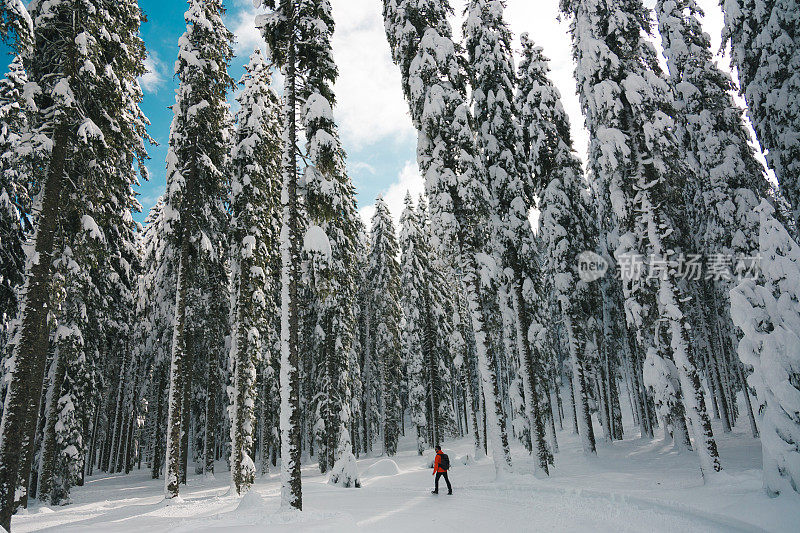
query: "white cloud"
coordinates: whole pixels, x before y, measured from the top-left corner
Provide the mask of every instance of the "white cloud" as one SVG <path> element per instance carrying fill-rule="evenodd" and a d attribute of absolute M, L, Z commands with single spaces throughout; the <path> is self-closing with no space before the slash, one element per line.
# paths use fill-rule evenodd
<path fill-rule="evenodd" d="M 226 23 L 234 34 L 236 39 L 234 46 L 234 51 L 237 56 L 245 57 L 249 57 L 255 48 L 264 48 L 265 43 L 259 31 L 255 25 L 255 18 L 258 13 L 264 11 L 255 9 L 251 0 L 234 2 L 240 7 L 232 17 L 232 20 L 226 20 Z"/>
<path fill-rule="evenodd" d="M 385 35 L 380 2 L 375 0 L 332 0 L 333 14 L 336 24 L 336 28 L 332 42 L 333 54 L 340 73 L 335 89 L 337 100 L 335 114 L 343 141 L 350 151 L 361 149 L 386 139 L 392 139 L 400 142 L 413 138 L 416 134 L 412 126 L 402 92 L 400 71 L 392 62 L 389 48 Z M 237 55 L 247 57 L 256 46 L 263 48 L 264 43 L 259 31 L 255 26 L 255 16 L 263 10 L 255 10 L 250 1 L 239 0 L 236 5 L 240 6 L 227 22 L 236 37 L 235 51 Z"/>
<path fill-rule="evenodd" d="M 414 138 L 415 134 L 402 91 L 400 71 L 392 62 L 383 24 L 381 2 L 374 0 L 332 0 L 336 29 L 332 43 L 334 58 L 340 70 L 340 76 L 335 88 L 338 102 L 336 114 L 344 141 L 357 149 L 365 147 L 385 139 L 393 139 L 399 142 Z"/>
<path fill-rule="evenodd" d="M 424 192 L 424 183 L 419 171 L 416 161 L 407 161 L 404 167 L 401 171 L 396 181 L 390 184 L 386 190 L 381 192 L 395 222 L 396 227 L 399 232 L 399 220 L 404 208 L 404 202 L 406 194 L 410 193 L 415 202 L 419 196 Z M 375 212 L 375 206 L 373 204 L 362 207 L 358 212 L 369 229 L 371 226 L 371 219 Z"/>
<path fill-rule="evenodd" d="M 347 165 L 348 167 L 348 173 L 352 175 L 356 173 L 366 172 L 372 175 L 376 175 L 376 169 L 371 165 L 365 162 L 359 161 L 348 161 Z"/>
<path fill-rule="evenodd" d="M 144 62 L 147 72 L 138 78 L 140 85 L 144 91 L 151 92 L 157 91 L 159 87 L 163 85 L 166 80 L 166 65 L 154 53 L 149 52 Z"/>

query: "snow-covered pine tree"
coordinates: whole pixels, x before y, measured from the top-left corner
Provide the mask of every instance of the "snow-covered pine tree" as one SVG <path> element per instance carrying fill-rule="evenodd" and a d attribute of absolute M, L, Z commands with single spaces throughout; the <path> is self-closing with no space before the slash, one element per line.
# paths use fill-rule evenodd
<path fill-rule="evenodd" d="M 731 291 L 733 321 L 745 333 L 738 346 L 738 355 L 743 363 L 752 367 L 753 372 L 748 381 L 755 389 L 761 407 L 758 411 L 763 457 L 764 488 L 771 495 L 792 491 L 800 492 L 800 414 L 800 315 L 800 246 L 774 216 L 774 208 L 765 200 L 757 209 L 760 216 L 760 264 L 761 276 L 757 279 L 746 279 Z"/>
<path fill-rule="evenodd" d="M 280 424 L 281 440 L 281 505 L 302 510 L 302 486 L 300 470 L 301 440 L 300 416 L 299 335 L 298 285 L 300 254 L 300 210 L 298 194 L 297 149 L 298 122 L 297 113 L 299 102 L 298 87 L 298 69 L 303 74 L 298 65 L 298 51 L 300 32 L 298 7 L 293 0 L 263 0 L 253 4 L 273 9 L 271 13 L 257 18 L 256 23 L 260 28 L 272 54 L 271 58 L 282 71 L 285 77 L 283 101 L 283 131 L 282 186 L 281 200 L 282 206 L 282 225 L 280 237 L 281 263 L 280 386 L 281 404 Z"/>
<path fill-rule="evenodd" d="M 360 486 L 349 432 L 351 395 L 349 372 L 349 355 L 355 334 L 355 326 L 352 303 L 355 295 L 356 271 L 359 231 L 361 224 L 355 201 L 355 190 L 345 168 L 345 156 L 333 116 L 333 108 L 336 102 L 332 87 L 339 74 L 332 57 L 331 40 L 334 28 L 330 4 L 326 1 L 312 3 L 308 6 L 323 24 L 308 24 L 309 39 L 317 43 L 309 65 L 309 74 L 300 92 L 303 101 L 302 118 L 307 144 L 306 150 L 311 164 L 305 170 L 304 179 L 305 199 L 310 219 L 321 231 L 316 245 L 323 244 L 327 255 L 326 267 L 313 290 L 317 313 L 317 326 L 322 334 L 316 354 L 320 365 L 317 411 L 320 416 L 319 462 L 322 470 L 334 468 L 328 481 L 346 487 Z M 315 249 L 313 234 L 307 233 L 306 242 Z"/>
<path fill-rule="evenodd" d="M 354 279 L 357 284 L 353 295 L 352 310 L 354 321 L 354 333 L 350 352 L 348 356 L 349 372 L 350 406 L 350 419 L 349 432 L 352 442 L 352 452 L 357 458 L 363 449 L 363 414 L 362 410 L 364 387 L 360 363 L 360 359 L 363 353 L 362 340 L 362 323 L 360 319 L 361 307 L 361 289 L 359 284 L 362 274 L 359 268 L 363 260 L 364 252 L 363 236 L 365 232 L 365 224 L 359 220 L 356 243 L 356 251 L 354 264 L 356 269 L 356 275 Z"/>
<path fill-rule="evenodd" d="M 754 257 L 758 251 L 758 216 L 755 210 L 761 198 L 768 198 L 769 186 L 762 166 L 755 157 L 743 119 L 742 112 L 735 103 L 731 94 L 734 86 L 729 74 L 725 73 L 714 63 L 708 36 L 703 31 L 698 18 L 703 15 L 694 0 L 659 0 L 655 5 L 663 46 L 669 69 L 669 80 L 675 91 L 679 119 L 676 124 L 677 136 L 687 154 L 694 179 L 687 184 L 687 196 L 695 207 L 690 212 L 692 227 L 697 228 L 694 246 L 707 257 Z M 728 296 L 732 281 L 721 277 L 698 288 L 697 315 L 704 323 L 694 335 L 704 337 L 699 350 L 705 350 L 707 378 L 726 431 L 731 429 L 723 383 L 730 365 L 726 364 L 727 342 L 712 333 L 730 324 Z"/>
<path fill-rule="evenodd" d="M 428 278 L 427 312 L 423 350 L 429 353 L 429 368 L 435 375 L 431 376 L 429 389 L 430 417 L 435 425 L 430 426 L 434 437 L 433 444 L 440 444 L 442 440 L 456 435 L 456 415 L 454 411 L 453 374 L 454 361 L 460 353 L 460 341 L 454 341 L 456 325 L 454 320 L 456 301 L 453 291 L 453 285 L 448 278 L 448 266 L 432 244 L 433 238 L 428 203 L 424 194 L 420 194 L 417 204 L 417 218 L 420 225 L 422 241 L 419 248 L 428 258 L 430 264 Z"/>
<path fill-rule="evenodd" d="M 399 251 L 394 224 L 388 207 L 382 197 L 377 197 L 375 205 L 376 211 L 372 218 L 371 243 L 369 258 L 370 319 L 373 338 L 372 343 L 372 354 L 375 360 L 375 368 L 378 372 L 379 387 L 378 410 L 380 414 L 379 436 L 382 440 L 383 453 L 391 456 L 396 454 L 398 441 L 400 434 L 400 419 L 401 415 L 400 392 L 402 376 L 400 328 L 402 315 L 400 304 L 400 266 L 398 262 Z"/>
<path fill-rule="evenodd" d="M 404 320 L 402 333 L 404 360 L 407 371 L 408 399 L 413 421 L 417 430 L 418 451 L 421 455 L 427 445 L 434 446 L 441 444 L 443 439 L 454 434 L 456 423 L 452 400 L 453 383 L 451 370 L 453 354 L 450 340 L 453 334 L 453 300 L 448 283 L 437 256 L 430 243 L 430 232 L 425 199 L 421 196 L 415 210 L 411 197 L 407 194 L 401 222 L 402 227 L 400 236 L 401 258 L 401 299 Z"/>
<path fill-rule="evenodd" d="M 537 459 L 537 473 L 548 474 L 548 467 L 543 424 L 539 403 L 541 384 L 537 382 L 535 368 L 539 362 L 533 360 L 527 333 L 530 327 L 530 310 L 536 303 L 524 299 L 524 285 L 533 283 L 526 270 L 525 256 L 532 254 L 533 232 L 527 215 L 534 202 L 530 195 L 531 187 L 527 184 L 523 158 L 517 150 L 521 139 L 521 132 L 514 108 L 516 81 L 511 44 L 511 33 L 504 19 L 504 3 L 500 0 L 471 0 L 468 5 L 463 29 L 469 61 L 467 68 L 472 89 L 476 138 L 479 150 L 480 172 L 485 174 L 492 209 L 491 224 L 493 231 L 490 248 L 504 272 L 513 311 L 513 323 L 516 334 L 513 344 L 519 355 L 519 361 L 525 395 L 525 408 L 531 433 L 532 452 Z"/>
<path fill-rule="evenodd" d="M 15 349 L 15 370 L 8 389 L 0 439 L 0 525 L 8 529 L 14 508 L 15 493 L 24 495 L 33 457 L 32 449 L 48 347 L 47 317 L 57 230 L 68 214 L 82 212 L 84 206 L 103 205 L 105 197 L 128 198 L 131 189 L 130 172 L 110 172 L 105 165 L 133 164 L 146 157 L 144 146 L 146 120 L 137 106 L 142 97 L 136 78 L 144 73 L 144 46 L 139 34 L 141 13 L 135 0 L 120 2 L 45 2 L 32 4 L 32 17 L 36 22 L 31 53 L 25 56 L 29 79 L 37 83 L 36 106 L 39 111 L 32 119 L 31 128 L 36 131 L 43 162 L 37 180 L 40 193 L 37 208 L 39 215 L 36 224 L 20 310 L 20 337 Z M 74 199 L 81 201 L 77 209 L 68 208 L 67 202 Z M 15 486 L 19 480 L 23 490 Z"/>
<path fill-rule="evenodd" d="M 477 364 L 486 408 L 487 424 L 497 474 L 501 475 L 511 467 L 503 410 L 499 399 L 494 356 L 490 353 L 485 325 L 487 321 L 485 300 L 492 298 L 481 286 L 478 258 L 482 245 L 482 224 L 488 212 L 488 192 L 475 159 L 475 142 L 471 127 L 465 87 L 448 17 L 453 12 L 449 2 L 428 0 L 420 4 L 410 0 L 383 0 L 384 23 L 394 62 L 401 68 L 404 95 L 408 101 L 413 124 L 418 131 L 418 162 L 424 178 L 431 209 L 431 225 L 435 232 L 435 247 L 440 247 L 443 255 L 458 258 L 451 262 L 460 268 L 458 279 L 463 284 L 467 309 L 471 320 L 475 343 Z"/>
<path fill-rule="evenodd" d="M 408 383 L 408 398 L 412 421 L 416 427 L 418 455 L 422 455 L 427 443 L 426 429 L 428 424 L 426 413 L 426 400 L 427 394 L 425 364 L 422 349 L 422 319 L 419 305 L 424 289 L 423 285 L 426 281 L 424 265 L 419 263 L 422 258 L 418 247 L 421 239 L 419 223 L 410 193 L 407 193 L 404 201 L 405 207 L 400 219 L 401 227 L 400 237 L 401 257 L 401 302 L 403 310 L 402 344 Z"/>
<path fill-rule="evenodd" d="M 332 116 L 332 108 L 335 103 L 332 87 L 338 73 L 332 57 L 330 43 L 334 28 L 330 2 L 326 0 L 259 0 L 258 4 L 271 8 L 271 12 L 258 18 L 256 23 L 261 30 L 276 63 L 285 76 L 284 109 L 284 185 L 283 202 L 284 214 L 281 238 L 282 260 L 282 351 L 281 366 L 282 506 L 302 509 L 302 494 L 300 474 L 301 433 L 298 365 L 299 353 L 298 270 L 301 258 L 301 207 L 306 206 L 316 225 L 308 229 L 319 236 L 310 240 L 319 243 L 323 235 L 329 246 L 339 245 L 341 254 L 332 266 L 341 261 L 342 268 L 352 268 L 347 262 L 354 236 L 352 228 L 356 221 L 352 188 L 344 169 L 344 156 Z M 343 278 L 333 307 L 327 304 L 336 314 L 330 343 L 345 340 L 351 327 L 347 309 L 340 304 L 345 301 L 349 281 Z M 309 162 L 304 174 L 302 190 L 298 189 L 297 164 L 297 138 L 300 127 L 305 129 Z M 334 434 L 340 442 L 347 422 L 333 420 L 333 410 L 327 409 L 326 439 L 329 455 Z M 338 356 L 337 370 L 332 369 L 333 383 L 346 376 L 346 349 Z M 350 400 L 335 400 L 343 405 Z M 337 444 L 337 452 L 346 446 Z M 301 192 L 306 203 L 300 201 Z"/>
<path fill-rule="evenodd" d="M 10 43 L 16 52 L 21 52 L 31 45 L 33 38 L 33 22 L 23 0 L 2 0 L 0 3 L 0 37 L 6 43 Z"/>
<path fill-rule="evenodd" d="M 226 423 L 221 413 L 228 404 L 223 385 L 230 381 L 225 362 L 229 357 L 232 342 L 231 327 L 231 280 L 229 264 L 228 234 L 215 245 L 216 253 L 209 257 L 209 261 L 197 283 L 201 313 L 197 318 L 193 339 L 196 346 L 196 353 L 206 355 L 195 362 L 193 372 L 194 391 L 189 399 L 192 411 L 193 441 L 192 447 L 196 473 L 213 477 L 215 452 L 218 439 L 222 444 L 220 448 L 228 450 L 228 439 L 216 437 L 225 433 Z M 226 231 L 224 222 L 220 226 L 219 235 Z M 217 220 L 226 220 L 228 216 L 221 213 Z"/>
<path fill-rule="evenodd" d="M 331 250 L 323 274 L 314 288 L 318 313 L 317 324 L 323 334 L 317 355 L 321 365 L 318 409 L 324 429 L 317 454 L 320 459 L 320 465 L 332 470 L 329 479 L 330 483 L 348 487 L 360 486 L 352 448 L 352 438 L 350 433 L 351 409 L 350 357 L 356 331 L 353 303 L 356 292 L 356 270 L 360 227 L 353 186 L 345 171 L 343 152 L 339 145 L 329 105 L 311 98 L 308 105 L 322 106 L 322 114 L 315 115 L 309 110 L 305 120 L 322 122 L 307 129 L 311 139 L 310 154 L 317 176 L 306 181 L 309 191 L 309 210 L 322 231 L 319 238 L 324 244 L 323 233 Z M 333 157 L 327 161 L 318 139 L 329 135 L 333 141 Z M 308 131 L 312 128 L 318 130 L 313 134 Z M 318 192 L 311 195 L 312 188 Z M 307 233 L 307 240 L 313 236 Z"/>
<path fill-rule="evenodd" d="M 231 422 L 231 460 L 232 484 L 238 494 L 246 492 L 254 481 L 256 472 L 254 459 L 249 456 L 255 437 L 256 370 L 261 364 L 262 353 L 270 348 L 263 345 L 270 342 L 270 320 L 275 314 L 271 271 L 278 248 L 277 226 L 280 184 L 281 125 L 279 99 L 270 86 L 269 68 L 260 50 L 256 49 L 251 56 L 241 83 L 243 90 L 236 98 L 241 107 L 237 114 L 237 143 L 232 154 L 231 214 L 231 263 L 235 301 L 231 361 L 233 369 L 229 415 Z"/>
<path fill-rule="evenodd" d="M 27 217 L 31 207 L 30 155 L 25 153 L 30 144 L 29 116 L 30 108 L 24 97 L 24 87 L 28 80 L 21 56 L 17 55 L 13 60 L 4 79 L 0 80 L 0 345 L 6 346 L 11 321 L 17 316 L 18 291 L 23 282 L 25 261 L 23 249 Z M 0 352 L 0 359 L 7 354 Z"/>
<path fill-rule="evenodd" d="M 150 392 L 148 396 L 149 407 L 146 425 L 149 429 L 147 436 L 149 464 L 153 479 L 160 477 L 165 455 L 164 440 L 164 423 L 168 369 L 171 351 L 172 329 L 171 319 L 174 315 L 174 310 L 178 260 L 175 248 L 170 245 L 164 211 L 164 197 L 160 197 L 146 218 L 140 240 L 142 250 L 141 261 L 144 266 L 137 291 L 137 312 L 142 318 L 140 344 L 143 360 L 148 368 Z"/>
<path fill-rule="evenodd" d="M 226 96 L 233 83 L 226 70 L 232 55 L 232 33 L 225 27 L 222 17 L 225 11 L 221 0 L 191 0 L 185 14 L 186 30 L 179 40 L 179 51 L 174 70 L 180 82 L 174 106 L 167 163 L 167 190 L 164 210 L 171 243 L 177 251 L 178 265 L 167 423 L 165 498 L 178 497 L 180 480 L 185 478 L 186 452 L 188 434 L 190 383 L 186 382 L 193 369 L 194 346 L 191 331 L 198 327 L 198 299 L 191 297 L 204 269 L 213 268 L 221 259 L 223 203 L 227 196 L 225 167 L 228 162 L 230 118 Z"/>
<path fill-rule="evenodd" d="M 47 378 L 47 391 L 45 397 L 43 434 L 37 471 L 38 477 L 36 497 L 41 501 L 56 505 L 61 503 L 60 491 L 56 489 L 57 470 L 61 464 L 57 438 L 63 436 L 64 430 L 71 431 L 73 427 L 74 417 L 69 417 L 62 420 L 60 407 L 69 403 L 74 416 L 74 405 L 67 393 L 62 404 L 62 384 L 65 384 L 68 360 L 85 359 L 83 331 L 86 325 L 87 310 L 86 299 L 89 291 L 88 270 L 85 263 L 88 254 L 79 253 L 77 258 L 71 248 L 81 249 L 80 235 L 69 235 L 72 245 L 53 263 L 57 273 L 54 277 L 54 303 L 58 304 L 58 325 L 52 340 L 53 344 L 53 355 Z M 72 456 L 79 456 L 77 448 Z"/>
<path fill-rule="evenodd" d="M 732 62 L 738 72 L 739 88 L 747 103 L 748 113 L 761 145 L 767 152 L 767 162 L 774 170 L 782 192 L 792 208 L 795 231 L 800 227 L 800 5 L 797 0 L 721 0 L 725 21 L 723 33 L 724 44 L 730 44 Z"/>
<path fill-rule="evenodd" d="M 369 263 L 370 237 L 366 227 L 363 227 L 359 238 L 358 269 L 357 312 L 358 335 L 359 339 L 359 367 L 361 374 L 361 418 L 360 422 L 362 451 L 367 454 L 371 452 L 379 431 L 380 420 L 378 409 L 380 390 L 379 368 L 374 353 L 374 331 L 371 318 L 372 314 L 371 287 L 369 281 Z"/>
<path fill-rule="evenodd" d="M 593 221 L 581 196 L 584 185 L 582 167 L 573 150 L 569 120 L 562 106 L 560 94 L 549 78 L 548 60 L 526 33 L 521 36 L 522 56 L 519 71 L 519 88 L 516 99 L 516 106 L 522 128 L 522 151 L 527 159 L 527 170 L 531 175 L 529 182 L 533 185 L 531 193 L 539 196 L 541 252 L 543 293 L 554 304 L 553 313 L 563 316 L 569 350 L 580 435 L 585 453 L 596 454 L 590 413 L 584 407 L 587 403 L 586 363 L 582 359 L 586 330 L 586 322 L 593 314 L 591 299 L 594 288 L 579 279 L 576 271 L 579 253 L 595 249 L 590 237 L 594 234 Z"/>
<path fill-rule="evenodd" d="M 571 29 L 579 95 L 591 137 L 589 164 L 603 194 L 608 194 L 619 236 L 615 257 L 622 264 L 640 261 L 650 268 L 648 277 L 626 276 L 624 283 L 627 322 L 635 329 L 640 349 L 646 350 L 665 336 L 664 353 L 673 360 L 678 370 L 683 404 L 693 427 L 702 475 L 712 475 L 721 467 L 689 336 L 688 312 L 690 301 L 679 282 L 674 254 L 686 251 L 687 228 L 681 223 L 686 174 L 682 153 L 674 137 L 672 94 L 659 69 L 654 48 L 643 36 L 649 31 L 649 13 L 639 0 L 561 0 L 561 11 L 572 18 Z M 608 20 L 618 21 L 610 27 Z"/>

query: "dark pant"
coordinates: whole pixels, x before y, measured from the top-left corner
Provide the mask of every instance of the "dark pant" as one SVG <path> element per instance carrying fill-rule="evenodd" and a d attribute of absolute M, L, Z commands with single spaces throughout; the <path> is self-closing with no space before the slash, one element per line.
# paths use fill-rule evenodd
<path fill-rule="evenodd" d="M 440 477 L 444 477 L 446 483 L 448 488 L 448 492 L 451 493 L 452 491 L 451 483 L 450 483 L 447 472 L 443 472 L 437 472 L 435 475 L 435 492 L 438 492 L 439 482 Z"/>

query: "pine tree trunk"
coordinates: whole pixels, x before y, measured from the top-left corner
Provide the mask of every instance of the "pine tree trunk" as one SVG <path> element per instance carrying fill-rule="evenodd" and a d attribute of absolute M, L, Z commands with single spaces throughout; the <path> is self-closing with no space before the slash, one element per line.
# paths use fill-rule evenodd
<path fill-rule="evenodd" d="M 85 476 L 92 476 L 96 460 L 96 447 L 100 417 L 100 406 L 96 405 L 94 409 L 94 414 L 92 417 L 91 434 L 91 438 L 85 462 L 85 466 L 84 470 Z"/>
<path fill-rule="evenodd" d="M 753 438 L 759 438 L 759 433 L 754 414 L 750 397 L 749 390 L 745 376 L 742 363 L 736 362 L 737 368 L 742 386 L 742 391 L 747 409 L 748 413 L 748 417 Z"/>
<path fill-rule="evenodd" d="M 238 266 L 238 286 L 235 290 L 235 319 L 233 333 L 232 361 L 233 367 L 232 381 L 233 389 L 230 407 L 231 440 L 230 444 L 231 450 L 230 463 L 231 487 L 237 494 L 241 494 L 242 478 L 242 441 L 241 434 L 244 423 L 241 404 L 242 362 L 242 353 L 247 351 L 246 341 L 247 327 L 244 321 L 244 314 L 242 298 L 242 290 L 248 276 L 243 270 L 249 270 L 247 262 L 240 258 L 236 258 L 241 262 Z"/>
<path fill-rule="evenodd" d="M 164 394 L 166 375 L 163 365 L 159 364 L 156 369 L 157 377 L 156 386 L 157 388 L 155 392 L 157 401 L 155 413 L 153 438 L 151 456 L 151 479 L 159 479 L 162 467 L 161 458 L 164 456 L 165 450 L 161 445 L 162 441 L 162 425 L 164 401 Z"/>
<path fill-rule="evenodd" d="M 182 393 L 180 449 L 180 483 L 186 485 L 187 483 L 189 448 L 190 436 L 193 421 L 192 410 L 192 384 L 194 357 L 194 339 L 192 327 L 190 323 L 186 323 L 184 333 L 184 349 L 181 366 L 182 372 Z"/>
<path fill-rule="evenodd" d="M 578 420 L 577 407 L 575 392 L 576 389 L 574 385 L 576 380 L 575 375 L 575 371 L 573 368 L 572 373 L 569 381 L 571 405 L 572 409 L 571 408 L 573 423 L 573 434 L 580 435 Z"/>
<path fill-rule="evenodd" d="M 484 329 L 485 320 L 480 290 L 478 286 L 479 280 L 475 255 L 470 251 L 462 252 L 463 281 L 465 289 L 467 306 L 470 313 L 475 339 L 479 373 L 481 380 L 485 411 L 485 420 L 488 436 L 491 443 L 495 472 L 498 477 L 503 477 L 504 473 L 509 472 L 512 467 L 501 400 L 498 396 L 498 387 L 494 359 L 488 351 L 487 333 Z"/>
<path fill-rule="evenodd" d="M 125 379 L 128 354 L 127 348 L 122 352 L 122 359 L 120 365 L 119 381 L 117 385 L 116 404 L 112 432 L 112 443 L 110 465 L 110 473 L 116 473 L 118 470 L 119 450 L 122 437 L 123 409 L 124 390 L 126 383 Z"/>
<path fill-rule="evenodd" d="M 15 497 L 19 478 L 27 481 L 31 468 L 31 462 L 19 445 L 25 435 L 32 435 L 35 431 L 49 342 L 47 322 L 49 312 L 51 271 L 55 232 L 58 225 L 60 196 L 63 183 L 69 131 L 67 123 L 61 123 L 56 126 L 47 177 L 43 185 L 42 202 L 34 245 L 36 261 L 26 273 L 26 283 L 23 289 L 20 306 L 21 326 L 20 342 L 15 348 L 15 368 L 6 392 L 2 422 L 0 426 L 0 526 L 10 532 L 11 517 L 15 510 Z"/>
<path fill-rule="evenodd" d="M 296 148 L 297 136 L 296 107 L 296 32 L 291 28 L 289 34 L 285 97 L 286 104 L 286 132 L 284 162 L 284 188 L 283 224 L 281 248 L 282 254 L 282 265 L 281 366 L 281 407 L 282 507 L 292 507 L 302 511 L 302 487 L 300 467 L 301 440 L 299 388 L 299 340 L 297 266 L 300 262 L 298 226 Z M 293 3 L 289 3 L 288 20 L 293 21 L 295 16 Z"/>
<path fill-rule="evenodd" d="M 181 457 L 181 433 L 182 411 L 184 392 L 184 367 L 185 346 L 187 294 L 188 277 L 187 272 L 190 253 L 188 231 L 184 226 L 182 230 L 176 296 L 175 317 L 173 336 L 172 354 L 170 368 L 170 384 L 167 404 L 168 408 L 168 417 L 166 438 L 165 479 L 165 499 L 179 497 L 179 492 Z"/>
<path fill-rule="evenodd" d="M 267 371 L 268 367 L 266 361 L 262 365 L 260 395 L 261 400 L 259 418 L 260 447 L 261 465 L 261 476 L 269 475 L 270 431 L 270 423 L 268 419 L 269 397 L 268 398 L 269 390 Z"/>
<path fill-rule="evenodd" d="M 622 422 L 621 405 L 619 395 L 619 387 L 615 376 L 616 372 L 614 368 L 610 368 L 607 375 L 608 379 L 607 383 L 610 397 L 609 400 L 610 417 L 612 422 L 612 435 L 615 440 L 622 440 L 624 433 Z"/>
<path fill-rule="evenodd" d="M 597 376 L 593 379 L 595 396 L 597 399 L 598 414 L 603 431 L 603 438 L 607 444 L 611 444 L 613 440 L 611 432 L 611 428 L 608 413 L 608 409 L 607 396 L 605 386 L 605 378 L 602 372 L 598 371 Z"/>
<path fill-rule="evenodd" d="M 578 355 L 579 348 L 572 321 L 569 311 L 564 309 L 562 304 L 562 314 L 564 318 L 564 326 L 567 334 L 572 370 L 574 416 L 578 433 L 581 437 L 584 455 L 596 455 L 596 448 L 591 416 L 588 404 L 588 396 L 582 362 Z"/>
<path fill-rule="evenodd" d="M 470 415 L 467 423 L 473 434 L 474 440 L 476 458 L 484 448 L 482 443 L 481 434 L 479 427 L 478 418 L 475 413 L 474 398 L 472 390 L 472 382 L 467 368 L 465 368 L 462 375 L 464 390 L 466 396 L 465 405 L 469 407 L 467 413 Z"/>
<path fill-rule="evenodd" d="M 204 435 L 203 462 L 202 469 L 204 475 L 214 476 L 216 433 L 217 418 L 216 415 L 216 396 L 219 385 L 219 370 L 217 366 L 218 357 L 212 348 L 208 354 L 208 367 L 206 395 Z"/>
<path fill-rule="evenodd" d="M 515 323 L 516 342 L 519 356 L 520 368 L 523 384 L 525 409 L 529 424 L 531 441 L 531 453 L 535 456 L 534 469 L 537 476 L 549 475 L 544 426 L 540 409 L 539 389 L 530 346 L 525 333 L 529 330 L 530 323 L 526 318 L 521 282 L 522 276 L 519 267 L 515 273 L 515 278 L 511 285 L 512 301 Z"/>
<path fill-rule="evenodd" d="M 37 496 L 40 501 L 47 501 L 52 491 L 56 452 L 55 451 L 55 428 L 58 416 L 58 403 L 61 385 L 63 383 L 66 370 L 65 358 L 56 347 L 54 351 L 53 361 L 51 362 L 52 370 L 46 398 L 44 431 L 42 437 L 38 471 Z"/>
<path fill-rule="evenodd" d="M 691 347 L 689 341 L 684 321 L 671 316 L 668 323 L 671 337 L 671 344 L 674 361 L 677 366 L 686 414 L 691 420 L 695 439 L 695 448 L 699 454 L 701 470 L 704 477 L 712 474 L 722 469 L 709 418 L 706 410 L 704 397 L 699 377 L 690 352 Z M 679 309 L 678 313 L 685 317 L 680 305 L 675 289 L 670 281 L 661 279 L 658 300 L 667 309 Z"/>

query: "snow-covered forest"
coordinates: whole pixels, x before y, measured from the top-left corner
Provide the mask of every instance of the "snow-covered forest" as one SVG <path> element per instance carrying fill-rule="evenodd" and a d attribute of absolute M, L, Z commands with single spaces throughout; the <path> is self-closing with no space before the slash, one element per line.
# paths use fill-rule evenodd
<path fill-rule="evenodd" d="M 449 0 L 379 0 L 385 33 L 417 137 L 417 161 L 425 193 L 407 196 L 402 214 L 377 197 L 372 220 L 362 220 L 336 116 L 335 22 L 330 0 L 254 0 L 261 41 L 238 80 L 229 73 L 236 37 L 226 25 L 224 0 L 188 0 L 175 63 L 176 90 L 166 156 L 166 191 L 140 225 L 137 186 L 148 178 L 149 120 L 141 108 L 148 53 L 140 32 L 144 19 L 138 0 L 0 0 L 0 36 L 14 53 L 0 91 L 0 531 L 151 531 L 248 530 L 486 530 L 795 531 L 800 519 L 800 4 L 797 0 L 719 0 L 724 14 L 722 43 L 732 68 L 721 68 L 695 0 L 553 0 L 570 29 L 575 85 L 585 124 L 571 124 L 537 35 L 512 36 L 503 0 L 465 0 L 459 14 Z M 430 496 L 435 446 L 449 453 L 454 496 Z M 588 131 L 588 153 L 574 143 L 574 129 Z"/>

